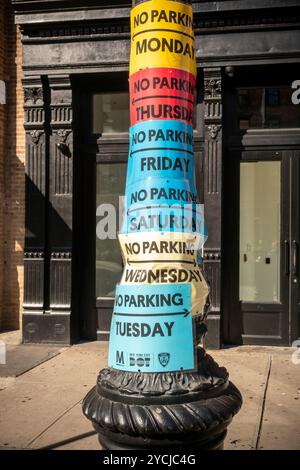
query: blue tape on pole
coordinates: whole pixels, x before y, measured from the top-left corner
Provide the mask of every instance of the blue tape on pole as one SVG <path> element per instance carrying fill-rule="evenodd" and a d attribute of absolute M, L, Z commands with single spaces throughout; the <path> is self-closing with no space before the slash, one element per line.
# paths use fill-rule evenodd
<path fill-rule="evenodd" d="M 128 209 L 123 221 L 121 233 L 150 232 L 150 231 L 167 232 L 200 233 L 204 239 L 206 236 L 206 231 L 204 221 L 204 217 L 201 204 L 186 204 L 183 206 L 175 206 L 165 207 L 152 205 L 151 207 L 142 206 Z"/>
<path fill-rule="evenodd" d="M 133 184 L 126 187 L 126 206 L 131 208 L 138 207 L 142 204 L 146 206 L 155 204 L 168 205 L 178 205 L 183 206 L 186 204 L 198 203 L 198 197 L 195 186 L 189 180 L 185 179 L 180 180 L 176 179 L 165 179 L 163 176 L 154 178 L 150 177 L 142 181 L 138 181 Z"/>
<path fill-rule="evenodd" d="M 193 127 L 190 125 L 180 121 L 160 120 L 153 121 L 146 121 L 135 125 L 130 128 L 130 147 L 129 156 L 137 155 L 141 153 L 145 154 L 154 150 L 167 149 L 172 149 L 175 153 L 184 151 L 190 155 L 193 155 Z"/>
<path fill-rule="evenodd" d="M 176 371 L 194 369 L 195 361 L 192 324 L 190 284 L 160 285 L 121 285 L 117 285 L 115 308 L 112 320 L 109 349 L 109 366 L 126 371 L 159 372 Z"/>
<path fill-rule="evenodd" d="M 166 179 L 187 179 L 193 184 L 195 184 L 194 169 L 194 156 L 183 151 L 176 152 L 171 150 L 152 150 L 148 152 L 142 152 L 132 156 L 128 160 L 127 185 L 130 185 L 139 180 L 144 180 L 149 177 L 162 177 Z"/>

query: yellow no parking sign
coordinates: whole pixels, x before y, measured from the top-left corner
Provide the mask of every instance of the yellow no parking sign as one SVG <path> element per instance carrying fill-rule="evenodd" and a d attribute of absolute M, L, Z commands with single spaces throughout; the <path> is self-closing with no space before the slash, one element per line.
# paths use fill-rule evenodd
<path fill-rule="evenodd" d="M 131 13 L 131 53 L 130 76 L 141 69 L 146 68 L 165 67 L 176 68 L 196 74 L 194 34 L 193 29 L 193 21 L 192 6 L 166 0 L 153 0 L 153 1 L 140 4 L 134 8 Z"/>

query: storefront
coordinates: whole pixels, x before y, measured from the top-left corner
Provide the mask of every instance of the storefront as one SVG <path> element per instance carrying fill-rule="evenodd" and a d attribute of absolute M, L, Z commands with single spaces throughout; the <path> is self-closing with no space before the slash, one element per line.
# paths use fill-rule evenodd
<path fill-rule="evenodd" d="M 207 346 L 219 347 L 225 344 L 261 344 L 288 345 L 300 336 L 300 195 L 300 106 L 295 81 L 299 80 L 300 44 L 300 8 L 298 0 L 222 0 L 218 2 L 194 1 L 197 64 L 198 68 L 197 101 L 194 135 L 198 191 L 205 206 L 205 215 L 209 237 L 203 255 L 206 275 L 210 283 L 212 307 L 208 321 Z M 26 198 L 25 291 L 23 311 L 23 329 L 25 342 L 52 342 L 67 343 L 81 339 L 108 339 L 115 287 L 122 273 L 122 262 L 116 234 L 118 229 L 119 198 L 124 192 L 128 150 L 129 103 L 128 82 L 130 5 L 127 1 L 66 0 L 13 0 L 17 23 L 21 25 L 23 46 L 26 148 Z M 110 238 L 103 239 L 107 217 L 115 211 L 115 227 L 110 225 Z"/>

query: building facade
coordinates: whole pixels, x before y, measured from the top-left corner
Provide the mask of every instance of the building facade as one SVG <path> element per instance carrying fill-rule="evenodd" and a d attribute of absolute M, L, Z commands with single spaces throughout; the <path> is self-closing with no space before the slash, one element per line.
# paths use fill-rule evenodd
<path fill-rule="evenodd" d="M 225 344 L 260 344 L 289 345 L 300 336 L 299 238 L 300 234 L 300 106 L 298 100 L 300 49 L 300 4 L 298 0 L 222 0 L 193 2 L 198 72 L 196 114 L 194 128 L 196 168 L 198 191 L 204 204 L 208 238 L 203 255 L 204 268 L 211 287 L 212 308 L 207 322 L 209 331 L 206 342 L 208 347 L 219 347 Z M 124 193 L 129 137 L 128 71 L 130 38 L 129 14 L 131 5 L 129 1 L 71 0 L 12 0 L 16 22 L 20 27 L 23 51 L 23 74 L 25 145 L 25 177 L 24 301 L 22 311 L 23 337 L 25 342 L 47 342 L 68 343 L 82 339 L 108 339 L 115 287 L 122 273 L 122 262 L 115 230 L 104 228 L 113 206 L 118 216 L 119 196 Z M 102 234 L 108 230 L 113 232 L 108 239 Z M 8 224 L 17 223 L 14 214 Z"/>
<path fill-rule="evenodd" d="M 22 73 L 22 47 L 19 29 L 14 22 L 13 9 L 10 0 L 2 0 L 0 4 L 0 330 L 18 329 L 22 319 L 23 285 L 24 285 L 23 270 L 24 224 L 25 145 Z"/>

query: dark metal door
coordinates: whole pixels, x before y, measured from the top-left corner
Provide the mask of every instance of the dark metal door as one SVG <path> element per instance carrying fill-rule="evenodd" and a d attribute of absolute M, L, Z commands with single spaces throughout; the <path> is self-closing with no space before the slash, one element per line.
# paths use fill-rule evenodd
<path fill-rule="evenodd" d="M 290 203 L 290 244 L 291 248 L 290 257 L 290 326 L 290 344 L 300 337 L 300 151 L 295 151 L 290 153 L 289 157 L 290 171 L 291 205 Z"/>
<path fill-rule="evenodd" d="M 231 344 L 259 344 L 288 345 L 299 336 L 299 209 L 299 152 L 292 150 L 282 151 L 249 149 L 249 150 L 231 150 L 227 171 L 229 175 L 227 182 L 231 187 L 225 199 L 226 206 L 225 248 L 225 272 L 230 273 L 230 280 L 223 279 L 224 317 L 224 341 Z"/>
<path fill-rule="evenodd" d="M 76 128 L 77 142 L 77 156 L 75 176 L 75 219 L 76 257 L 74 272 L 78 287 L 74 292 L 74 299 L 77 306 L 79 322 L 79 334 L 82 339 L 108 340 L 114 300 L 115 283 L 119 282 L 122 271 L 122 262 L 117 235 L 119 227 L 119 196 L 124 195 L 129 137 L 128 133 L 129 117 L 128 79 L 126 74 L 100 75 L 94 78 L 77 80 Z"/>

